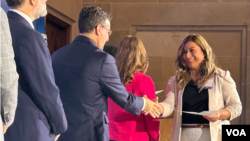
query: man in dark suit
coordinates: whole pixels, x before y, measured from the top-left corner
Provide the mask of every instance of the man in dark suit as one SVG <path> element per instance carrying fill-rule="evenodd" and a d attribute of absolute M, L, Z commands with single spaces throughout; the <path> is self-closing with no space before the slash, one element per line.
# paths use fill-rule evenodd
<path fill-rule="evenodd" d="M 46 0 L 6 0 L 9 7 L 13 8 L 7 15 L 9 20 L 11 35 L 12 35 L 15 60 L 17 67 L 17 71 L 19 75 L 18 104 L 16 111 L 16 116 L 13 124 L 7 131 L 5 135 L 6 141 L 53 141 L 62 133 L 67 129 L 67 121 L 61 101 L 58 88 L 55 83 L 52 67 L 50 55 L 44 39 L 41 34 L 34 29 L 32 22 L 34 19 L 47 15 L 46 4 Z"/>
<path fill-rule="evenodd" d="M 80 13 L 79 18 L 79 27 L 80 35 L 76 37 L 74 41 L 53 53 L 52 58 L 52 63 L 55 75 L 55 79 L 58 86 L 68 122 L 68 130 L 60 136 L 59 141 L 109 141 L 109 137 L 107 111 L 107 97 L 109 97 L 122 108 L 135 115 L 139 115 L 143 109 L 154 117 L 158 116 L 157 109 L 156 111 L 157 104 L 145 97 L 144 99 L 135 95 L 128 93 L 120 80 L 114 58 L 110 55 L 102 50 L 104 45 L 109 39 L 109 35 L 111 34 L 110 25 L 111 16 L 100 8 L 98 7 L 84 7 Z"/>

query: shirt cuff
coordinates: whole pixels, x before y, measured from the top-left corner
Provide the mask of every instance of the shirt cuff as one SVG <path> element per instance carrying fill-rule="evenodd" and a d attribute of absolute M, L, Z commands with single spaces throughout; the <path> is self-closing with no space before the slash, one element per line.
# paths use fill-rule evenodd
<path fill-rule="evenodd" d="M 142 97 L 144 102 L 143 103 L 142 112 L 144 110 L 145 106 L 146 103 L 145 98 Z"/>

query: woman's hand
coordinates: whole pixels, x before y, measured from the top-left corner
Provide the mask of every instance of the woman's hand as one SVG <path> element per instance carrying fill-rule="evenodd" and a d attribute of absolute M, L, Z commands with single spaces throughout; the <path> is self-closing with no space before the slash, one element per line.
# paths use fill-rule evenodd
<path fill-rule="evenodd" d="M 206 116 L 202 116 L 211 122 L 214 122 L 218 120 L 229 120 L 231 116 L 231 113 L 226 109 L 222 109 L 221 111 L 213 115 Z"/>
<path fill-rule="evenodd" d="M 220 114 L 221 116 L 220 112 L 217 113 L 212 115 L 206 116 L 202 116 L 205 118 L 209 121 L 212 122 L 216 122 L 214 121 L 220 120 Z"/>

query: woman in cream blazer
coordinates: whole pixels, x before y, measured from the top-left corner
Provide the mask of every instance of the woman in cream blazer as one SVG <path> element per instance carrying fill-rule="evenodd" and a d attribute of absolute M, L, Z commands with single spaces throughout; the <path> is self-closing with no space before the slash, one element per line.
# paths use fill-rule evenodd
<path fill-rule="evenodd" d="M 183 42 L 179 49 L 177 56 L 176 64 L 177 70 L 177 75 L 170 78 L 166 90 L 166 95 L 164 100 L 160 104 L 162 108 L 161 110 L 162 117 L 168 117 L 174 111 L 173 131 L 172 136 L 172 141 L 181 141 L 182 125 L 182 119 L 183 97 L 183 93 L 188 82 L 197 78 L 197 85 L 201 85 L 201 89 L 204 88 L 208 89 L 208 107 L 209 111 L 222 110 L 216 114 L 207 117 L 203 116 L 209 121 L 209 129 L 210 133 L 211 141 L 221 141 L 222 135 L 221 128 L 222 130 L 222 125 L 227 125 L 231 123 L 229 121 L 241 115 L 242 105 L 238 93 L 236 89 L 236 85 L 234 81 L 230 75 L 229 71 L 224 71 L 215 66 L 212 57 L 212 50 L 203 37 L 199 35 L 191 35 L 186 37 Z M 194 62 L 193 64 L 184 60 L 186 59 L 184 55 L 188 50 L 184 51 L 187 43 L 194 43 L 199 46 L 203 54 L 204 60 L 199 64 L 198 73 L 197 77 L 193 77 L 191 73 Z M 187 55 L 191 61 L 195 60 L 195 61 L 199 60 L 200 54 L 196 52 L 191 50 L 189 55 Z M 190 77 L 186 77 L 186 81 L 184 76 L 180 77 L 181 76 L 179 72 L 186 69 Z M 207 75 L 202 75 L 201 70 L 205 67 L 208 71 Z M 209 73 L 209 68 L 207 66 L 215 69 Z M 184 84 L 180 88 L 180 83 Z M 190 48 L 196 45 L 191 45 Z M 203 62 L 205 65 L 201 66 Z M 205 77 L 208 79 L 203 79 Z M 182 64 L 178 63 L 181 62 Z"/>

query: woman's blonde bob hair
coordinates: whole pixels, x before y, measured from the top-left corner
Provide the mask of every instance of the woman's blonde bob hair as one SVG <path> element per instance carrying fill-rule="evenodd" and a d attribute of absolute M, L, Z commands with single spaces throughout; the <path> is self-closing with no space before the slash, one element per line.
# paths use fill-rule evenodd
<path fill-rule="evenodd" d="M 204 60 L 201 62 L 199 71 L 197 75 L 198 81 L 196 82 L 195 83 L 201 87 L 200 92 L 204 86 L 209 78 L 213 77 L 217 68 L 218 68 L 215 63 L 215 57 L 212 51 L 212 49 L 204 38 L 200 35 L 196 34 L 192 34 L 192 35 L 187 36 L 179 47 L 177 54 L 177 58 L 175 62 L 177 72 L 176 73 L 176 81 L 178 88 L 184 88 L 191 79 L 190 69 L 189 68 L 183 59 L 183 54 L 184 46 L 185 46 L 187 42 L 191 41 L 195 43 L 196 43 L 197 46 L 199 46 L 204 54 Z"/>
<path fill-rule="evenodd" d="M 115 57 L 116 63 L 121 81 L 125 86 L 131 82 L 133 78 L 135 73 L 139 72 L 146 73 L 148 66 L 149 63 L 148 60 L 147 54 L 143 44 L 141 40 L 136 37 L 135 37 L 128 35 L 129 36 L 125 36 L 121 41 L 119 46 Z"/>

